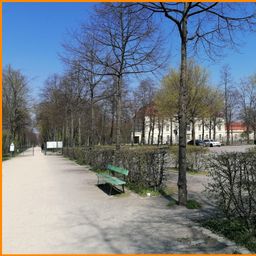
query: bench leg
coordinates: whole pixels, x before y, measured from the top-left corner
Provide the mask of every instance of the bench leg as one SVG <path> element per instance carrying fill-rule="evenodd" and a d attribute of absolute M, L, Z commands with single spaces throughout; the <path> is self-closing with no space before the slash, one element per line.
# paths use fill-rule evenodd
<path fill-rule="evenodd" d="M 122 185 L 123 193 L 125 193 L 124 186 L 125 185 Z"/>
<path fill-rule="evenodd" d="M 112 185 L 110 185 L 110 191 L 109 195 L 111 195 L 112 189 Z"/>

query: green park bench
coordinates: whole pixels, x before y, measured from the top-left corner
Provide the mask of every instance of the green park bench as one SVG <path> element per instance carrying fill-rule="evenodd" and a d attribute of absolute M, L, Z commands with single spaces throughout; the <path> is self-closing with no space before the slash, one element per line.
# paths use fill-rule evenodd
<path fill-rule="evenodd" d="M 110 185 L 110 189 L 109 194 L 110 196 L 112 191 L 113 186 L 122 186 L 123 193 L 125 192 L 124 189 L 124 184 L 125 186 L 126 182 L 115 176 L 116 174 L 123 175 L 124 178 L 128 175 L 129 171 L 123 168 L 114 166 L 112 165 L 107 165 L 107 167 L 108 173 L 99 173 L 97 174 L 98 178 L 98 185 L 101 179 Z"/>

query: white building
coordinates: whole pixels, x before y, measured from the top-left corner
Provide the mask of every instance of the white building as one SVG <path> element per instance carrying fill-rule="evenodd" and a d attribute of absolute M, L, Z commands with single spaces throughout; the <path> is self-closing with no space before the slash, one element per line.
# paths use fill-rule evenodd
<path fill-rule="evenodd" d="M 177 118 L 161 120 L 157 117 L 153 119 L 146 115 L 144 122 L 144 127 L 145 133 L 144 131 L 145 144 L 168 144 L 172 142 L 174 144 L 178 144 L 178 134 L 179 128 Z M 195 139 L 201 139 L 199 140 L 208 139 L 214 139 L 218 141 L 223 142 L 226 135 L 224 119 L 219 117 L 215 122 L 215 126 L 211 121 L 205 119 L 204 122 L 200 119 L 196 119 L 194 127 Z M 137 124 L 134 135 L 134 143 L 142 143 L 143 131 L 143 124 L 141 119 Z M 191 122 L 187 127 L 187 141 L 192 140 L 192 136 L 193 126 Z"/>

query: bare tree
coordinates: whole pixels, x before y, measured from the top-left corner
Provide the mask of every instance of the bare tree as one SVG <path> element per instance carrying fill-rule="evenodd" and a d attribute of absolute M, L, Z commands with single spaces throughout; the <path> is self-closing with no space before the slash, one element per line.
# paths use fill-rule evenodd
<path fill-rule="evenodd" d="M 240 116 L 245 124 L 246 126 L 246 132 L 247 142 L 248 144 L 250 140 L 249 136 L 250 132 L 251 129 L 254 133 L 254 141 L 256 141 L 256 75 L 254 75 L 242 81 L 241 82 L 242 85 L 239 92 L 240 98 Z"/>
<path fill-rule="evenodd" d="M 233 117 L 233 111 L 234 107 L 232 104 L 233 87 L 230 68 L 228 65 L 226 65 L 222 68 L 221 75 L 221 82 L 224 88 L 224 112 L 226 131 L 226 144 L 229 145 L 230 145 L 231 125 L 231 124 Z"/>
<path fill-rule="evenodd" d="M 29 94 L 28 81 L 26 77 L 18 70 L 13 69 L 10 65 L 3 69 L 3 86 L 2 90 L 3 94 L 2 96 L 3 118 L 3 145 L 4 153 L 8 153 L 8 147 L 12 141 L 18 146 L 25 146 L 27 140 L 26 139 L 28 132 L 31 128 L 31 119 L 29 107 Z"/>
<path fill-rule="evenodd" d="M 94 38 L 100 45 L 102 50 L 100 54 L 94 57 L 97 59 L 97 63 L 105 67 L 104 75 L 108 75 L 114 77 L 115 84 L 116 108 L 116 148 L 120 149 L 121 138 L 120 134 L 121 118 L 122 94 L 124 78 L 129 75 L 141 74 L 147 72 L 152 72 L 160 67 L 159 60 L 161 60 L 160 39 L 155 36 L 156 30 L 151 18 L 145 22 L 143 21 L 144 14 L 149 11 L 143 10 L 138 10 L 138 6 L 129 6 L 124 3 L 105 3 L 98 6 L 96 13 L 93 19 L 95 23 L 89 27 L 93 32 Z M 101 73 L 95 72 L 99 75 Z"/>
<path fill-rule="evenodd" d="M 104 79 L 105 67 L 99 64 L 96 57 L 99 57 L 101 51 L 99 43 L 94 39 L 92 32 L 82 25 L 79 31 L 75 31 L 70 34 L 71 40 L 62 44 L 65 51 L 61 58 L 68 66 L 72 71 L 81 77 L 81 82 L 84 87 L 86 91 L 86 95 L 89 99 L 90 107 L 90 128 L 88 140 L 88 145 L 91 146 L 95 144 L 94 137 L 95 121 L 95 117 L 94 112 L 95 104 L 100 101 L 110 96 L 106 94 L 105 84 L 107 83 Z"/>
<path fill-rule="evenodd" d="M 186 161 L 186 130 L 188 121 L 186 104 L 187 98 L 187 85 L 186 81 L 187 73 L 187 64 L 188 46 L 190 46 L 196 51 L 203 49 L 209 56 L 213 57 L 218 52 L 228 46 L 235 46 L 234 32 L 240 30 L 251 29 L 255 23 L 255 8 L 249 4 L 245 3 L 206 3 L 202 2 L 162 3 L 140 3 L 140 7 L 150 10 L 154 13 L 164 15 L 177 29 L 180 40 L 180 56 L 181 60 L 180 69 L 179 111 L 178 115 L 179 119 L 179 173 L 178 184 L 179 204 L 186 205 L 187 201 L 187 191 L 186 172 L 187 168 Z"/>
<path fill-rule="evenodd" d="M 145 133 L 146 125 L 145 120 L 147 108 L 153 103 L 154 98 L 156 91 L 155 85 L 154 85 L 153 81 L 149 79 L 146 79 L 141 81 L 139 85 L 134 92 L 134 96 L 136 100 L 138 103 L 138 107 L 137 112 L 138 112 L 137 116 L 137 120 L 141 125 L 142 136 L 141 137 L 141 143 L 145 145 Z"/>

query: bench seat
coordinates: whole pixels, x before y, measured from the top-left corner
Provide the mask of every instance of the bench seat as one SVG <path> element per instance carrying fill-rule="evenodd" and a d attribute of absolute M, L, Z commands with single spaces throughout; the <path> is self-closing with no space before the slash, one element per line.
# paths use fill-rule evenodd
<path fill-rule="evenodd" d="M 119 178 L 106 174 L 96 174 L 100 177 L 103 178 L 106 182 L 111 184 L 114 185 L 122 185 L 126 184 L 126 182 L 122 180 L 119 179 Z"/>
<path fill-rule="evenodd" d="M 124 193 L 124 186 L 126 183 L 126 181 L 122 180 L 114 175 L 116 174 L 121 175 L 125 176 L 124 177 L 128 175 L 129 171 L 120 167 L 115 166 L 111 165 L 107 165 L 107 170 L 109 171 L 109 175 L 108 173 L 98 173 L 97 175 L 98 179 L 98 183 L 99 185 L 99 181 L 102 180 L 106 183 L 110 184 L 110 190 L 109 194 L 111 194 L 112 188 L 114 186 L 122 186 L 122 188 Z"/>

